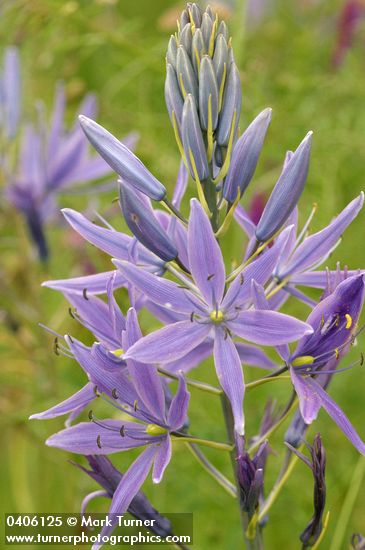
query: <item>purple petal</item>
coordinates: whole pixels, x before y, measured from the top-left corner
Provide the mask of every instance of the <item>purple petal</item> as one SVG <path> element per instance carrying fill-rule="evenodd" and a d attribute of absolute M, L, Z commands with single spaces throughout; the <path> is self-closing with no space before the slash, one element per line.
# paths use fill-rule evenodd
<path fill-rule="evenodd" d="M 111 506 L 109 510 L 109 514 L 122 514 L 127 511 L 132 501 L 147 477 L 153 463 L 156 452 L 156 446 L 150 446 L 142 452 L 140 456 L 136 459 L 125 473 L 116 490 L 113 496 Z M 116 520 L 115 516 L 110 518 L 113 525 L 111 526 L 105 525 L 99 535 L 102 537 L 109 535 L 114 528 Z M 92 548 L 92 550 L 98 550 L 103 544 L 95 543 Z"/>
<path fill-rule="evenodd" d="M 340 408 L 330 397 L 316 381 L 309 377 L 306 382 L 316 396 L 320 403 L 327 412 L 349 440 L 361 454 L 365 455 L 365 444 L 360 437 L 344 413 Z"/>
<path fill-rule="evenodd" d="M 315 271 L 313 272 L 306 272 L 299 274 L 294 274 L 290 279 L 291 283 L 297 285 L 323 289 L 327 287 L 328 283 L 336 278 L 337 272 L 335 271 Z M 357 275 L 361 273 L 361 270 L 350 270 L 346 273 L 348 277 L 352 277 Z"/>
<path fill-rule="evenodd" d="M 122 333 L 126 328 L 126 320 L 124 316 L 121 311 L 119 306 L 115 299 L 114 295 L 115 283 L 117 272 L 115 271 L 110 278 L 107 284 L 107 290 L 109 313 L 110 320 L 115 338 L 119 343 L 122 339 Z"/>
<path fill-rule="evenodd" d="M 71 452 L 85 455 L 102 454 L 102 455 L 114 453 L 145 445 L 150 442 L 151 438 L 147 435 L 142 439 L 145 430 L 144 426 L 131 422 L 125 422 L 107 419 L 103 421 L 104 428 L 92 422 L 83 422 L 52 435 L 45 443 L 49 446 L 59 448 Z M 121 436 L 121 430 L 133 432 L 133 438 L 127 435 Z M 138 439 L 134 438 L 136 434 L 140 435 Z"/>
<path fill-rule="evenodd" d="M 199 324 L 195 322 L 186 321 L 182 321 L 167 326 L 146 336 L 133 345 L 124 356 L 126 359 L 131 358 L 148 363 L 157 363 L 161 362 L 166 363 L 179 359 L 202 343 L 208 335 L 211 328 L 209 324 Z"/>
<path fill-rule="evenodd" d="M 118 270 L 110 271 L 91 275 L 59 280 L 52 280 L 43 282 L 42 286 L 63 292 L 69 294 L 73 293 L 84 296 L 100 294 L 106 293 L 107 285 L 112 275 L 115 275 L 114 283 L 113 285 L 114 289 L 119 288 L 125 285 L 126 281 Z"/>
<path fill-rule="evenodd" d="M 73 395 L 60 403 L 43 412 L 34 414 L 29 417 L 31 419 L 49 419 L 57 417 L 62 415 L 67 414 L 75 410 L 75 409 L 84 408 L 92 401 L 95 399 L 95 385 L 89 381 L 83 388 Z"/>
<path fill-rule="evenodd" d="M 176 393 L 171 402 L 168 415 L 168 424 L 171 431 L 177 430 L 183 426 L 186 420 L 190 397 L 190 393 L 188 392 L 185 380 L 182 374 L 180 372 L 179 377 L 179 384 L 178 389 Z"/>
<path fill-rule="evenodd" d="M 214 341 L 214 356 L 215 366 L 218 378 L 223 390 L 227 396 L 231 404 L 234 419 L 235 429 L 238 434 L 244 435 L 244 415 L 243 411 L 244 385 L 244 380 L 240 357 L 232 340 L 229 335 L 219 328 L 216 327 Z"/>
<path fill-rule="evenodd" d="M 276 240 L 274 244 L 271 248 L 267 249 L 255 260 L 248 265 L 234 280 L 231 284 L 222 302 L 222 309 L 226 310 L 230 309 L 233 305 L 240 306 L 246 302 L 251 298 L 251 281 L 254 280 L 263 286 L 271 276 L 281 250 L 285 247 L 292 231 L 293 231 L 293 225 L 283 230 Z"/>
<path fill-rule="evenodd" d="M 157 372 L 155 367 L 151 365 L 145 364 L 129 359 L 127 363 L 129 371 L 136 389 L 142 400 L 155 416 L 164 422 L 166 421 L 165 408 L 165 397 L 160 377 Z M 127 350 L 136 342 L 142 338 L 137 316 L 134 309 L 130 308 L 127 315 L 127 322 L 125 335 L 123 341 L 123 345 Z"/>
<path fill-rule="evenodd" d="M 185 355 L 181 358 L 177 360 L 167 364 L 163 367 L 170 372 L 175 373 L 181 371 L 185 373 L 194 368 L 198 366 L 204 361 L 212 355 L 213 341 L 214 340 L 210 339 L 205 341 L 190 352 Z"/>
<path fill-rule="evenodd" d="M 292 382 L 299 399 L 299 404 L 300 412 L 305 423 L 310 425 L 317 417 L 319 411 L 321 407 L 321 402 L 318 396 L 312 389 L 308 382 L 310 379 L 309 377 L 305 378 L 299 374 L 295 373 L 295 368 L 291 368 L 290 371 Z"/>
<path fill-rule="evenodd" d="M 222 254 L 209 220 L 202 207 L 196 199 L 191 199 L 191 210 L 188 231 L 188 242 L 189 264 L 191 272 L 196 283 L 208 304 L 213 308 L 221 302 L 224 290 L 225 282 L 225 271 Z"/>
<path fill-rule="evenodd" d="M 256 344 L 265 345 L 278 345 L 297 340 L 306 334 L 310 334 L 314 331 L 310 325 L 294 318 L 288 315 L 272 311 L 250 311 L 241 312 L 234 321 L 230 321 L 226 324 L 233 333 L 243 338 Z"/>
<path fill-rule="evenodd" d="M 363 206 L 364 200 L 364 194 L 363 192 L 355 199 L 324 229 L 306 238 L 299 246 L 296 250 L 283 270 L 281 271 L 280 275 L 283 279 L 294 272 L 303 271 L 318 263 L 319 261 L 324 262 L 339 239 L 345 230 L 357 215 Z"/>
<path fill-rule="evenodd" d="M 157 484 L 161 481 L 165 470 L 169 463 L 171 458 L 172 450 L 171 438 L 168 434 L 167 436 L 157 447 L 157 451 L 155 457 L 152 475 L 153 482 Z"/>
<path fill-rule="evenodd" d="M 127 281 L 141 292 L 150 300 L 168 309 L 182 313 L 191 314 L 193 307 L 191 301 L 189 301 L 184 290 L 178 287 L 176 283 L 149 273 L 143 269 L 135 266 L 129 262 L 114 260 L 113 261 Z"/>

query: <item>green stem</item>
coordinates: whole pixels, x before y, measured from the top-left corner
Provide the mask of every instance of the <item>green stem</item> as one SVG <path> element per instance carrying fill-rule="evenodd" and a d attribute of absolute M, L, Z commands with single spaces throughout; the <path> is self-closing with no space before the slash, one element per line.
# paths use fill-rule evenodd
<path fill-rule="evenodd" d="M 339 550 L 345 546 L 343 542 L 348 524 L 360 489 L 365 470 L 365 457 L 360 456 L 353 473 L 340 514 L 338 518 L 337 525 L 331 544 L 331 550 Z"/>
<path fill-rule="evenodd" d="M 232 444 L 231 459 L 233 471 L 237 489 L 237 495 L 240 496 L 240 488 L 237 476 L 237 463 L 236 459 L 239 453 L 239 451 L 235 445 L 234 422 L 231 406 L 229 401 L 224 392 L 221 397 L 222 408 L 226 426 L 227 434 Z M 247 535 L 247 533 L 251 518 L 248 515 L 242 508 L 241 498 L 238 499 L 241 521 L 246 550 L 263 550 L 262 532 L 259 528 L 255 529 L 253 537 Z"/>
<path fill-rule="evenodd" d="M 183 434 L 180 434 L 176 432 L 171 432 L 173 442 L 191 443 L 208 447 L 220 450 L 232 452 L 232 447 L 233 446 L 225 443 L 217 442 Z"/>
<path fill-rule="evenodd" d="M 188 448 L 196 459 L 202 466 L 208 474 L 220 484 L 229 494 L 235 498 L 237 497 L 237 491 L 235 486 L 211 463 L 195 444 L 187 443 Z"/>

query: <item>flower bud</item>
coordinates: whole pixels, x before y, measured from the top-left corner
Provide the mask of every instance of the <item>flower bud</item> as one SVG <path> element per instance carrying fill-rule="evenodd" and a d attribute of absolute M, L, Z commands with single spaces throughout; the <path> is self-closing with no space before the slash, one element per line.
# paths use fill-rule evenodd
<path fill-rule="evenodd" d="M 182 118 L 182 141 L 191 176 L 196 179 L 194 164 L 195 164 L 197 175 L 200 181 L 205 180 L 209 175 L 209 170 L 207 156 L 204 142 L 197 112 L 195 100 L 192 95 L 189 94 L 185 100 Z"/>
<path fill-rule="evenodd" d="M 214 70 L 213 62 L 209 56 L 203 56 L 200 67 L 199 86 L 199 109 L 201 125 L 204 130 L 208 130 L 209 106 L 210 101 L 212 131 L 216 128 L 218 120 L 218 104 L 219 100 L 217 83 Z"/>
<path fill-rule="evenodd" d="M 84 132 L 89 141 L 106 162 L 110 165 L 113 170 L 137 189 L 148 196 L 152 199 L 160 201 L 166 196 L 166 189 L 149 171 L 144 165 L 131 151 L 104 128 L 92 120 L 80 114 L 79 121 Z"/>
<path fill-rule="evenodd" d="M 182 125 L 181 124 L 182 115 L 184 102 L 181 94 L 175 71 L 172 66 L 169 62 L 167 65 L 167 74 L 165 84 L 165 99 L 170 118 L 172 121 L 172 115 L 174 112 L 178 126 Z"/>
<path fill-rule="evenodd" d="M 256 229 L 256 237 L 259 242 L 264 242 L 271 238 L 284 224 L 297 204 L 304 188 L 308 172 L 311 146 L 312 132 L 309 132 L 291 157 L 286 163 L 282 172 L 269 198 L 261 218 Z"/>
<path fill-rule="evenodd" d="M 189 57 L 184 47 L 181 44 L 178 49 L 177 56 L 177 72 L 178 80 L 183 98 L 188 94 L 192 94 L 196 100 L 198 97 L 198 85 L 197 78 L 192 65 Z"/>
<path fill-rule="evenodd" d="M 263 442 L 252 460 L 247 453 L 243 453 L 238 456 L 237 461 L 237 475 L 240 491 L 240 504 L 243 511 L 247 512 L 249 519 L 253 516 L 259 504 L 260 497 L 263 493 L 264 475 L 264 467 L 267 451 L 268 441 Z"/>
<path fill-rule="evenodd" d="M 126 222 L 130 230 L 141 243 L 164 261 L 170 261 L 176 258 L 178 253 L 175 247 L 157 220 L 147 198 L 140 194 L 130 185 L 127 182 L 119 181 L 119 195 L 121 208 Z"/>
<path fill-rule="evenodd" d="M 233 62 L 229 68 L 226 81 L 222 107 L 219 119 L 218 127 L 216 135 L 217 143 L 220 145 L 228 145 L 232 125 L 234 120 L 234 135 L 236 135 L 237 131 L 241 107 L 242 97 L 240 77 L 236 66 Z"/>
<path fill-rule="evenodd" d="M 223 193 L 224 198 L 229 202 L 233 203 L 237 196 L 238 190 L 240 190 L 240 196 L 242 196 L 250 182 L 255 171 L 269 124 L 271 120 L 271 109 L 265 109 L 254 120 L 239 139 L 235 145 L 232 154 L 231 164 L 224 184 Z"/>

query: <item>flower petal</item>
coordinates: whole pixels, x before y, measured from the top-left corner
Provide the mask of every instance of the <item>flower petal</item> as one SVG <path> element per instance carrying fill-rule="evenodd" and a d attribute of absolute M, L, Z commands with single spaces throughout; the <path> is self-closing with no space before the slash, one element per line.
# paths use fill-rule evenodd
<path fill-rule="evenodd" d="M 146 336 L 134 344 L 127 352 L 124 357 L 127 359 L 131 358 L 148 363 L 168 363 L 182 357 L 203 342 L 210 332 L 210 325 L 187 321 L 182 321 L 167 326 Z"/>
<path fill-rule="evenodd" d="M 152 436 L 146 435 L 146 438 L 141 439 L 145 433 L 145 429 L 143 425 L 131 422 L 124 422 L 110 419 L 102 421 L 104 428 L 93 422 L 82 422 L 71 427 L 60 431 L 48 438 L 46 442 L 47 446 L 56 447 L 68 451 L 79 454 L 87 455 L 100 454 L 104 455 L 118 452 L 145 445 L 150 442 Z M 133 438 L 126 435 L 122 436 L 120 431 L 124 429 L 127 433 L 128 429 L 133 432 Z M 136 439 L 135 436 L 138 432 L 140 438 Z"/>
<path fill-rule="evenodd" d="M 94 383 L 88 382 L 85 386 L 76 393 L 60 403 L 42 412 L 34 414 L 29 417 L 31 419 L 37 419 L 41 420 L 54 418 L 62 415 L 67 414 L 79 408 L 83 408 L 87 406 L 90 402 L 94 400 L 96 396 L 94 391 L 95 387 Z"/>
<path fill-rule="evenodd" d="M 169 411 L 168 416 L 168 424 L 171 431 L 177 430 L 183 426 L 185 422 L 187 414 L 189 403 L 190 398 L 190 394 L 187 390 L 186 382 L 182 374 L 183 373 L 179 373 L 179 384 L 177 392 L 173 398 L 171 402 Z"/>
<path fill-rule="evenodd" d="M 166 435 L 168 436 L 158 445 L 157 450 L 155 457 L 152 475 L 153 482 L 158 484 L 162 480 L 163 474 L 171 459 L 172 447 L 170 435 Z"/>
<path fill-rule="evenodd" d="M 106 292 L 108 282 L 111 276 L 115 275 L 113 287 L 114 289 L 119 288 L 125 285 L 126 281 L 118 270 L 115 270 L 96 274 L 66 279 L 46 281 L 42 283 L 42 286 L 70 294 L 73 293 L 85 296 L 91 295 L 102 294 Z"/>
<path fill-rule="evenodd" d="M 251 310 L 240 313 L 235 320 L 227 323 L 228 328 L 235 334 L 243 338 L 256 344 L 265 345 L 278 345 L 297 340 L 306 334 L 310 334 L 314 331 L 311 326 L 288 315 L 272 311 L 253 311 Z"/>
<path fill-rule="evenodd" d="M 245 388 L 244 383 L 243 372 L 239 355 L 233 342 L 229 335 L 224 332 L 221 328 L 216 328 L 214 340 L 214 358 L 217 375 L 221 386 L 231 404 L 235 427 L 236 432 L 241 435 L 244 435 L 244 424 L 243 401 Z"/>
<path fill-rule="evenodd" d="M 311 424 L 317 417 L 319 411 L 321 407 L 321 402 L 317 395 L 312 389 L 308 383 L 309 377 L 305 378 L 299 374 L 295 373 L 295 368 L 291 368 L 290 371 L 292 382 L 299 399 L 299 407 L 302 418 L 307 425 Z"/>
<path fill-rule="evenodd" d="M 189 264 L 191 272 L 196 283 L 210 307 L 214 307 L 221 302 L 224 290 L 225 282 L 225 270 L 223 260 L 222 253 L 214 235 L 212 227 L 208 218 L 199 202 L 195 199 L 191 199 L 191 211 L 188 229 L 188 242 Z"/>
<path fill-rule="evenodd" d="M 140 456 L 135 460 L 125 473 L 114 494 L 109 512 L 112 526 L 105 525 L 100 534 L 101 538 L 110 534 L 116 525 L 116 515 L 122 514 L 127 511 L 132 501 L 147 477 L 153 463 L 156 452 L 156 446 L 150 446 L 142 452 Z M 97 550 L 103 545 L 100 543 L 95 543 L 92 548 L 92 550 Z"/>
<path fill-rule="evenodd" d="M 193 307 L 191 302 L 187 297 L 185 291 L 175 283 L 152 274 L 143 269 L 136 266 L 128 262 L 113 259 L 113 262 L 121 272 L 123 277 L 133 286 L 141 292 L 150 300 L 168 309 L 182 313 L 191 314 Z"/>

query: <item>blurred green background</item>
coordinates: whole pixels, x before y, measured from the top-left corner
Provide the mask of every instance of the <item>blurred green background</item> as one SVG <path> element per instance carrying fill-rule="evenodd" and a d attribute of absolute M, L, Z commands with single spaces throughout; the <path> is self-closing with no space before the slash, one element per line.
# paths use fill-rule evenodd
<path fill-rule="evenodd" d="M 242 2 L 229 23 L 242 78 L 243 98 L 241 128 L 245 127 L 262 108 L 273 107 L 273 120 L 251 191 L 271 190 L 286 150 L 295 148 L 309 129 L 315 132 L 309 181 L 300 205 L 301 221 L 308 215 L 314 201 L 319 206 L 311 229 L 320 229 L 364 187 L 365 147 L 365 25 L 359 24 L 353 45 L 340 67 L 334 70 L 330 62 L 336 42 L 336 28 L 341 0 L 292 0 L 268 2 L 269 9 L 262 21 L 244 24 Z M 171 189 L 180 161 L 163 99 L 165 48 L 182 4 L 164 0 L 31 0 L 0 1 L 0 51 L 8 44 L 17 44 L 21 51 L 25 114 L 33 117 L 35 97 L 43 100 L 51 110 L 56 81 L 63 80 L 67 88 L 69 122 L 73 121 L 80 100 L 87 91 L 96 91 L 100 105 L 99 121 L 120 137 L 133 130 L 141 134 L 137 152 L 150 170 Z M 90 341 L 89 335 L 68 316 L 66 301 L 54 291 L 39 288 L 42 280 L 80 275 L 88 269 L 110 270 L 109 258 L 83 243 L 61 224 L 48 230 L 53 254 L 46 268 L 39 265 L 29 244 L 21 217 L 2 203 L 0 215 L 1 247 L 0 300 L 2 326 L 0 338 L 1 367 L 0 372 L 1 471 L 0 478 L 3 512 L 77 512 L 84 495 L 97 487 L 68 462 L 66 453 L 44 447 L 45 438 L 62 427 L 62 419 L 45 422 L 28 422 L 28 416 L 55 404 L 77 390 L 85 378 L 75 363 L 52 352 L 52 339 L 37 326 L 39 322 Z M 148 480 L 144 489 L 160 512 L 194 512 L 195 549 L 204 550 L 212 547 L 230 549 L 242 547 L 239 517 L 235 502 L 208 477 L 188 452 L 178 446 L 162 483 L 156 487 Z M 299 535 L 312 515 L 312 473 L 300 462 L 271 512 L 265 535 L 268 550 L 300 548 Z M 331 542 L 359 455 L 323 411 L 309 434 L 309 441 L 320 430 L 327 450 L 327 508 L 331 513 L 329 527 L 320 548 L 333 549 Z M 365 377 L 362 368 L 355 368 L 334 378 L 330 390 L 365 439 L 364 407 Z M 194 391 L 190 413 L 193 434 L 224 441 L 225 437 L 219 402 Z M 365 267 L 364 214 L 353 223 L 328 265 L 333 267 L 337 259 L 353 268 Z M 290 389 L 283 383 L 250 392 L 246 400 L 247 432 L 256 434 L 266 399 L 274 389 L 279 403 L 284 403 Z M 113 205 L 114 191 L 101 197 L 62 195 L 58 204 L 85 210 L 90 198 L 101 212 L 112 212 L 116 228 L 122 225 Z M 348 548 L 351 533 L 365 531 L 364 480 L 347 522 L 342 548 Z M 273 453 L 269 460 L 268 489 L 279 471 L 283 454 L 283 428 L 273 440 Z M 224 241 L 227 257 L 238 255 L 242 245 L 240 232 L 232 230 Z M 206 453 L 230 477 L 229 458 L 219 452 Z M 205 364 L 194 375 L 205 380 L 215 381 L 211 363 Z M 356 360 L 365 343 L 363 335 L 343 364 Z M 123 470 L 132 462 L 130 454 L 115 457 L 114 462 Z M 101 512 L 107 510 L 108 502 L 100 499 L 92 508 Z M 304 319 L 308 315 L 305 305 L 294 310 Z M 251 370 L 245 375 L 249 381 L 260 374 Z M 123 293 L 120 302 L 127 307 Z"/>

